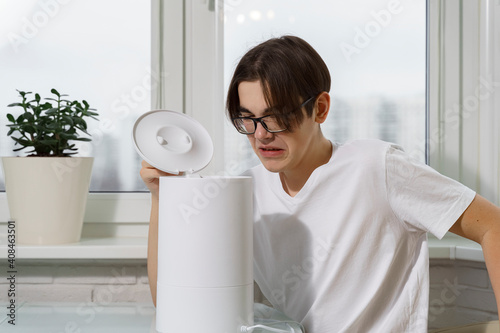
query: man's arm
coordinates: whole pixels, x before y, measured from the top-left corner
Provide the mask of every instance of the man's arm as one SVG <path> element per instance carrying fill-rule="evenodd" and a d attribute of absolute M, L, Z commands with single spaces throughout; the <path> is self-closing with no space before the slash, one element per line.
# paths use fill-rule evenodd
<path fill-rule="evenodd" d="M 450 229 L 451 232 L 479 243 L 482 247 L 488 272 L 496 298 L 497 306 L 500 315 L 500 208 L 477 194 L 473 201 L 458 220 Z"/>
<path fill-rule="evenodd" d="M 147 268 L 149 284 L 153 303 L 156 307 L 157 276 L 158 247 L 158 208 L 159 204 L 158 197 L 152 195 L 152 201 L 148 237 L 148 243 L 147 264 Z"/>
<path fill-rule="evenodd" d="M 148 252 L 147 265 L 148 277 L 153 303 L 156 307 L 157 278 L 158 244 L 158 219 L 159 197 L 159 178 L 163 176 L 173 176 L 173 175 L 163 172 L 153 167 L 145 161 L 142 161 L 142 167 L 140 173 L 142 179 L 150 191 L 152 201 L 150 219 L 148 237 Z"/>

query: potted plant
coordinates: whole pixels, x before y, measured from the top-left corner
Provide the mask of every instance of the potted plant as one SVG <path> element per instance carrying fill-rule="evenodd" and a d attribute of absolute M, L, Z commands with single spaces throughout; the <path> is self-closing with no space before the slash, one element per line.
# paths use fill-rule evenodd
<path fill-rule="evenodd" d="M 11 104 L 7 106 L 22 108 L 22 113 L 16 117 L 7 113 L 9 131 L 8 135 L 15 141 L 16 151 L 29 149 L 25 157 L 3 157 L 2 161 L 5 178 L 5 185 L 10 215 L 16 222 L 16 241 L 20 244 L 58 244 L 76 242 L 80 240 L 93 162 L 93 157 L 73 157 L 79 152 L 74 141 L 90 141 L 85 118 L 94 118 L 98 115 L 84 99 L 82 102 L 65 99 L 67 95 L 61 94 L 52 88 L 53 97 L 42 99 L 39 94 L 35 94 L 33 99 L 29 100 L 31 92 L 19 91 L 21 102 Z M 87 138 L 80 135 L 86 134 Z"/>

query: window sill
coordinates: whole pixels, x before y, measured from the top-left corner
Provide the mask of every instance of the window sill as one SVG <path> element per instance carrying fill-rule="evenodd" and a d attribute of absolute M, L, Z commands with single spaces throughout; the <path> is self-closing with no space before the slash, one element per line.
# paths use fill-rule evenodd
<path fill-rule="evenodd" d="M 428 236 L 429 254 L 430 259 L 439 259 L 462 260 L 485 262 L 481 246 L 475 242 L 453 234 L 449 233 L 441 240 L 439 240 L 431 235 Z"/>
<path fill-rule="evenodd" d="M 82 238 L 80 242 L 66 244 L 52 245 L 17 245 L 15 260 L 32 259 L 132 259 L 147 259 L 147 237 L 97 237 L 95 238 Z M 0 240 L 0 258 L 7 259 L 7 245 L 5 240 Z"/>
<path fill-rule="evenodd" d="M 80 242 L 68 244 L 39 246 L 29 245 L 17 245 L 16 259 L 86 259 L 90 260 L 95 259 L 147 259 L 147 237 L 84 237 Z M 432 236 L 429 236 L 429 255 L 431 259 L 467 260 L 480 262 L 484 262 L 484 257 L 480 245 L 472 241 L 451 234 L 447 234 L 443 240 L 439 240 Z M 0 258 L 7 259 L 7 246 L 5 240 L 0 240 Z"/>

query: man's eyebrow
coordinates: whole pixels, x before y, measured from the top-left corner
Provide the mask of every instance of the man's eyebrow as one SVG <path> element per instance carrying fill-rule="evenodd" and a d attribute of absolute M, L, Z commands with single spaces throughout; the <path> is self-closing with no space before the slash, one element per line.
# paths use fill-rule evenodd
<path fill-rule="evenodd" d="M 246 108 L 245 107 L 239 106 L 238 108 L 238 112 L 241 113 L 248 113 L 253 115 L 254 113 Z M 271 107 L 270 107 L 263 110 L 263 114 L 266 115 L 272 113 L 273 108 Z"/>
<path fill-rule="evenodd" d="M 238 107 L 238 112 L 241 113 L 248 113 L 252 114 L 253 113 L 249 110 L 241 106 Z"/>

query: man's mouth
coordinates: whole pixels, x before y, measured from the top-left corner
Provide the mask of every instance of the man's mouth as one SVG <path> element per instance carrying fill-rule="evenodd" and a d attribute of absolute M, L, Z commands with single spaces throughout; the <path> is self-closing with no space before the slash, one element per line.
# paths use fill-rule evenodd
<path fill-rule="evenodd" d="M 268 158 L 274 158 L 282 156 L 284 149 L 273 147 L 260 147 L 259 150 L 260 153 L 259 153 L 261 157 Z"/>

